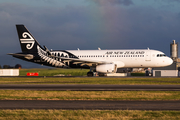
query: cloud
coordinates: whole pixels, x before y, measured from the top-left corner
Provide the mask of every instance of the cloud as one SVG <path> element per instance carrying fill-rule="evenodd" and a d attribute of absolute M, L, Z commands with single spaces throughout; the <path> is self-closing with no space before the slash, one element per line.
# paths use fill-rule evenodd
<path fill-rule="evenodd" d="M 122 4 L 126 6 L 132 5 L 133 4 L 132 0 L 108 0 L 108 2 L 114 5 L 115 4 Z"/>
<path fill-rule="evenodd" d="M 109 4 L 114 5 L 123 5 L 128 6 L 133 4 L 132 0 L 93 0 L 94 2 L 100 5 L 105 5 Z"/>
<path fill-rule="evenodd" d="M 163 0 L 161 1 L 172 2 L 180 2 L 180 0 Z"/>
<path fill-rule="evenodd" d="M 57 4 L 59 2 L 56 0 L 31 0 L 31 2 L 36 2 L 38 4 L 42 3 L 49 4 Z"/>

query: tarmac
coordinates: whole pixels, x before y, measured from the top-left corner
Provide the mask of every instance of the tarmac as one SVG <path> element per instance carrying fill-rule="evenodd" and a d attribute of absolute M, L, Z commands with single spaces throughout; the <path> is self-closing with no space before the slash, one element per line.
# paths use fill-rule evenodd
<path fill-rule="evenodd" d="M 96 100 L 0 100 L 0 109 L 53 109 L 72 110 L 180 110 L 180 101 L 114 101 Z"/>
<path fill-rule="evenodd" d="M 106 85 L 88 84 L 1 84 L 0 86 L 0 90 L 50 90 L 67 91 L 180 91 L 180 85 Z"/>

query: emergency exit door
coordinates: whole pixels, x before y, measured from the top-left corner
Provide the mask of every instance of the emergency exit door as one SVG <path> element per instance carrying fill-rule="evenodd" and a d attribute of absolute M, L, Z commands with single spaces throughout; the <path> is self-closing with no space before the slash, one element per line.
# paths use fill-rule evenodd
<path fill-rule="evenodd" d="M 145 61 L 146 60 L 147 61 L 151 61 L 151 52 L 150 51 L 146 51 Z"/>

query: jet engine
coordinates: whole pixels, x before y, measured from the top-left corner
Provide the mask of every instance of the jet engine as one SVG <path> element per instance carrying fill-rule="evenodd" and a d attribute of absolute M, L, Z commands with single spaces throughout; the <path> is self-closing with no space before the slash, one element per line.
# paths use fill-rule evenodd
<path fill-rule="evenodd" d="M 117 70 L 117 65 L 115 64 L 104 64 L 96 66 L 96 71 L 102 73 L 110 73 L 114 72 L 114 74 Z"/>

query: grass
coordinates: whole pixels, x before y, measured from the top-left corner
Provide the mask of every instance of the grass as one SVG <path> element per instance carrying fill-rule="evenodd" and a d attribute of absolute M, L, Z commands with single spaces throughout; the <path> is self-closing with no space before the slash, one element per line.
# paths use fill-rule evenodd
<path fill-rule="evenodd" d="M 171 85 L 179 85 L 180 83 L 180 78 L 157 78 L 149 77 L 141 78 L 135 77 L 137 78 L 127 77 L 126 78 L 120 77 L 84 77 L 62 77 L 52 78 L 44 77 L 46 78 L 40 77 L 42 78 L 32 77 L 25 78 L 23 77 L 0 77 L 0 84 L 127 84 L 131 85 L 144 84 L 151 84 L 164 85 L 162 84 Z"/>
<path fill-rule="evenodd" d="M 123 120 L 140 120 L 145 119 L 150 120 L 148 119 L 161 120 L 165 120 L 169 119 L 172 120 L 176 120 L 180 119 L 180 111 L 148 111 L 130 110 L 0 110 L 0 119 L 3 120 L 16 119 L 20 120 L 29 119 L 37 120 L 43 119 L 50 120 L 54 119 L 59 120 L 116 120 L 114 119 Z"/>
<path fill-rule="evenodd" d="M 180 100 L 180 91 L 40 91 L 22 90 L 0 90 L 0 100 Z"/>
<path fill-rule="evenodd" d="M 66 69 L 60 68 L 46 69 L 38 68 L 40 69 L 36 68 L 35 68 L 33 69 L 20 69 L 20 76 L 27 76 L 25 75 L 29 72 L 35 72 L 39 73 L 39 76 L 52 76 L 62 74 L 62 75 L 71 76 L 86 76 L 88 71 L 90 70 L 88 69 Z"/>
<path fill-rule="evenodd" d="M 39 73 L 39 76 L 52 76 L 62 74 L 60 75 L 71 76 L 87 76 L 87 72 L 89 72 L 89 69 L 72 69 L 56 68 L 49 69 L 43 68 L 43 69 L 41 68 L 37 69 L 39 68 L 35 68 L 31 69 L 20 69 L 20 76 L 26 76 L 26 74 L 30 72 L 30 73 L 33 72 L 31 73 L 35 72 Z M 132 76 L 145 76 L 145 73 L 131 73 Z"/>
<path fill-rule="evenodd" d="M 131 76 L 145 76 L 145 73 L 131 73 Z"/>
<path fill-rule="evenodd" d="M 83 120 L 85 119 L 90 120 L 94 119 L 103 120 L 115 119 L 128 120 L 138 120 L 147 119 L 162 120 L 167 119 L 176 120 L 180 119 L 180 111 L 149 111 L 127 110 L 0 110 L 0 120 L 19 119 L 19 120 L 30 119 L 44 119 L 49 120 L 53 119 L 66 120 Z M 180 100 L 180 91 L 45 91 L 11 90 L 0 90 L 0 100 L 75 100 L 134 100 Z M 180 84 L 180 78 L 112 78 L 104 77 L 106 78 L 96 77 L 83 77 L 85 78 L 76 77 L 70 78 L 72 77 L 48 78 L 34 78 L 36 77 L 28 78 L 22 78 L 14 77 L 10 78 L 0 77 L 0 84 L 132 84 L 130 85 L 139 84 Z M 90 70 L 78 69 L 20 69 L 20 76 L 26 76 L 26 72 L 38 72 L 40 76 L 51 76 L 59 74 L 63 74 L 69 76 L 86 76 L 86 73 Z M 143 76 L 143 74 L 139 74 L 138 76 Z M 134 77 L 138 74 L 133 74 Z"/>

